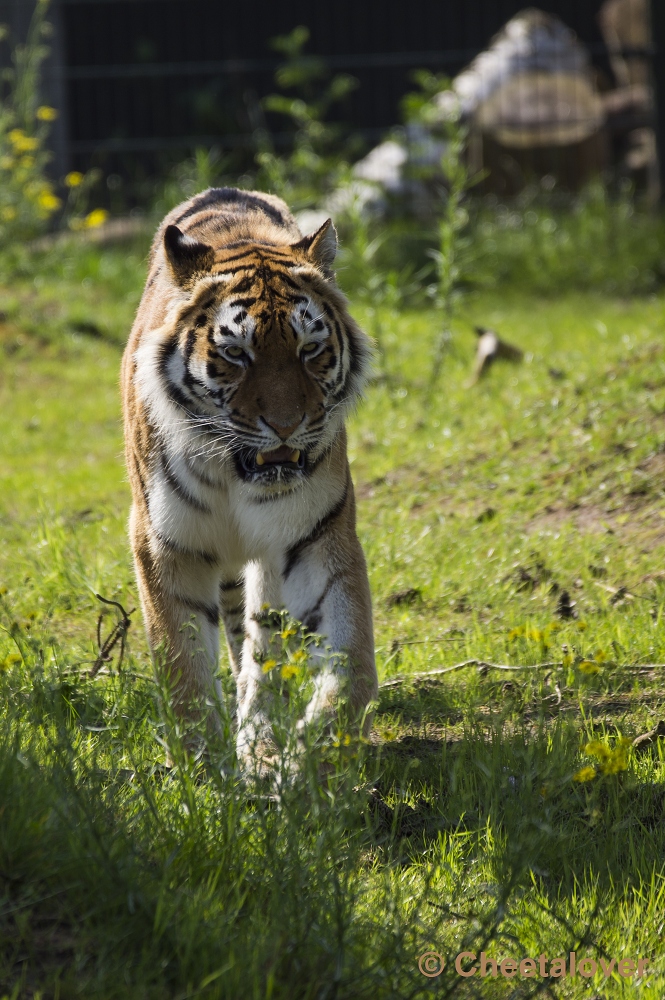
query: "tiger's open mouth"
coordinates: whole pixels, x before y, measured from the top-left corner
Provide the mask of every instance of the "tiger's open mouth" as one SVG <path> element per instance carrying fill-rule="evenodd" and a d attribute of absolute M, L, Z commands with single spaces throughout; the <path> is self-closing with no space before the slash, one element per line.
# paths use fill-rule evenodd
<path fill-rule="evenodd" d="M 297 472 L 306 469 L 306 456 L 303 451 L 286 446 L 280 446 L 279 448 L 269 451 L 242 452 L 237 456 L 243 473 L 246 478 L 271 480 L 276 479 L 284 480 L 289 478 Z"/>
<path fill-rule="evenodd" d="M 301 459 L 303 460 L 302 464 L 304 465 L 304 455 L 299 449 L 292 449 L 287 446 L 282 446 L 274 450 L 267 452 L 257 452 L 255 460 L 256 466 L 289 464 L 301 467 Z"/>

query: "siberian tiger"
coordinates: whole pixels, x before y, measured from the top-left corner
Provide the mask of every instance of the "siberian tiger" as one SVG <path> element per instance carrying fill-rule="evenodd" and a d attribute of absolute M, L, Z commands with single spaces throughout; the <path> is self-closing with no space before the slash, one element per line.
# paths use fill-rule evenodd
<path fill-rule="evenodd" d="M 320 659 L 313 694 L 298 728 L 332 714 L 343 694 L 354 717 L 360 718 L 377 692 L 370 593 L 364 556 L 356 533 L 354 492 L 347 457 L 345 418 L 360 396 L 371 366 L 371 343 L 351 317 L 331 271 L 338 243 L 331 220 L 304 239 L 286 204 L 274 195 L 213 187 L 177 207 L 163 220 L 152 245 L 147 282 L 123 359 L 122 384 L 127 464 L 133 497 L 130 533 L 145 625 L 156 662 L 166 662 L 177 714 L 186 722 L 206 717 L 209 731 L 220 727 L 212 703 L 221 696 L 217 672 L 220 614 L 225 628 L 230 662 L 237 686 L 237 747 L 241 762 L 269 761 L 274 747 L 263 664 L 270 639 L 264 608 L 283 608 L 326 641 L 311 652 Z"/>

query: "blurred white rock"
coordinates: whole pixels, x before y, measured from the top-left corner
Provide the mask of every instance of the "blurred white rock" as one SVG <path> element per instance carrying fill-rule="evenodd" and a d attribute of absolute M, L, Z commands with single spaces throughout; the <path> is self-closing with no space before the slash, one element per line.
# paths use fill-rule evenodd
<path fill-rule="evenodd" d="M 303 236 L 309 235 L 315 232 L 331 217 L 331 213 L 323 209 L 306 209 L 299 212 L 295 213 L 295 218 Z"/>
<path fill-rule="evenodd" d="M 574 32 L 555 16 L 530 7 L 514 16 L 493 38 L 488 49 L 480 54 L 452 81 L 451 90 L 443 92 L 433 99 L 443 121 L 457 115 L 506 146 L 526 148 L 577 143 L 597 132 L 604 122 L 604 108 L 593 79 L 589 54 Z"/>
<path fill-rule="evenodd" d="M 388 191 L 399 189 L 402 181 L 402 170 L 408 158 L 407 150 L 397 142 L 392 140 L 387 140 L 376 147 L 362 159 L 355 164 L 352 171 L 354 176 L 362 180 L 378 183 Z"/>

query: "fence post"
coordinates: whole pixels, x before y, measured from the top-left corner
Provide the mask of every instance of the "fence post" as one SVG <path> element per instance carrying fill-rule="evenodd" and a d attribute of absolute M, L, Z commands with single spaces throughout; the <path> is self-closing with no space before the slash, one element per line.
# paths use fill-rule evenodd
<path fill-rule="evenodd" d="M 661 0 L 651 0 L 651 19 L 653 56 L 651 61 L 655 101 L 655 124 L 661 199 L 665 196 L 665 3 Z"/>

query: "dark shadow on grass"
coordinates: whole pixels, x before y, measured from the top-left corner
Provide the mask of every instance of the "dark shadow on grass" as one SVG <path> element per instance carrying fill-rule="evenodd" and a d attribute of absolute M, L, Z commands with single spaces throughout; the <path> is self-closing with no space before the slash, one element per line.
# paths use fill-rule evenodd
<path fill-rule="evenodd" d="M 466 709 L 460 728 L 461 711 L 444 685 L 390 690 L 377 711 L 377 730 L 384 716 L 422 728 L 423 735 L 411 733 L 387 740 L 377 739 L 368 750 L 368 773 L 374 776 L 370 804 L 378 843 L 390 841 L 402 857 L 424 852 L 444 831 L 467 833 L 477 844 L 478 855 L 487 851 L 486 831 L 491 828 L 494 837 L 493 862 L 499 880 L 520 866 L 526 880 L 533 871 L 555 899 L 561 892 L 572 892 L 576 881 L 594 877 L 600 888 L 649 881 L 653 871 L 661 868 L 665 850 L 665 788 L 655 767 L 647 780 L 638 778 L 634 767 L 603 775 L 596 761 L 596 777 L 579 783 L 581 731 L 579 721 L 567 715 L 524 719 L 508 710 Z"/>

